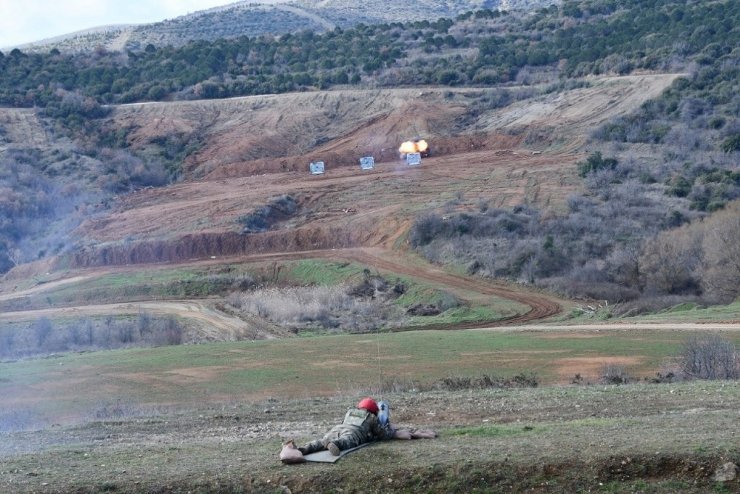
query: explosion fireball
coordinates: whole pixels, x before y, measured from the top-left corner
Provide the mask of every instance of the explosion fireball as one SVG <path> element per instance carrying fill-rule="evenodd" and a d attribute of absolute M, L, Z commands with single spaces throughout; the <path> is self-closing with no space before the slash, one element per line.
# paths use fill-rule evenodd
<path fill-rule="evenodd" d="M 403 159 L 407 154 L 412 153 L 420 153 L 422 157 L 429 157 L 429 145 L 425 140 L 421 139 L 414 141 L 407 141 L 401 144 L 399 148 L 399 153 Z"/>

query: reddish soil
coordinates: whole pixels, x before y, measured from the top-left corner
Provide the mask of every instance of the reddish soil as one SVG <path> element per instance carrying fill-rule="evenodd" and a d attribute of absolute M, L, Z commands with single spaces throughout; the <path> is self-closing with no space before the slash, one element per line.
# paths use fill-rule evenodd
<path fill-rule="evenodd" d="M 176 134 L 203 143 L 200 149 L 186 161 L 186 181 L 166 188 L 141 190 L 121 198 L 112 214 L 87 221 L 77 232 L 83 247 L 59 261 L 58 266 L 77 268 L 128 266 L 156 263 L 195 263 L 236 256 L 272 255 L 278 258 L 340 258 L 482 294 L 507 298 L 530 306 L 532 310 L 505 322 L 513 325 L 558 314 L 561 305 L 547 297 L 411 264 L 405 259 L 403 239 L 414 218 L 424 211 L 455 211 L 475 209 L 482 201 L 499 208 L 527 202 L 551 211 L 563 210 L 567 196 L 580 186 L 573 164 L 582 156 L 576 151 L 586 129 L 629 111 L 667 87 L 677 74 L 591 79 L 591 87 L 534 97 L 502 109 L 487 109 L 479 102 L 486 89 L 415 89 L 317 92 L 240 98 L 226 100 L 122 105 L 113 114 L 115 124 L 129 129 L 129 146 L 141 149 L 166 136 Z M 293 196 L 299 207 L 295 215 L 264 233 L 243 234 L 240 219 L 285 193 Z M 397 147 L 402 141 L 423 136 L 430 144 L 433 155 L 417 167 L 408 167 L 397 159 Z M 309 176 L 308 161 L 322 158 L 327 164 L 326 175 Z M 372 171 L 360 171 L 358 158 L 373 154 L 378 165 Z M 32 275 L 27 266 L 6 277 L 9 282 Z M 54 268 L 47 264 L 37 266 L 44 273 Z"/>

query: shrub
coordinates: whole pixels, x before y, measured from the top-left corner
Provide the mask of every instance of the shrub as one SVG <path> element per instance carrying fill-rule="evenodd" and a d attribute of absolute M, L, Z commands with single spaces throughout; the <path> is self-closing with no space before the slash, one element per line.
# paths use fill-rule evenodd
<path fill-rule="evenodd" d="M 402 288 L 397 287 L 380 291 L 378 286 L 373 287 L 372 282 L 377 280 L 371 279 L 368 285 L 358 291 L 344 285 L 328 286 L 313 286 L 282 288 L 265 288 L 246 293 L 234 293 L 229 298 L 229 303 L 242 312 L 266 319 L 296 332 L 303 329 L 312 330 L 317 328 L 330 329 L 340 328 L 352 332 L 363 332 L 375 329 L 383 324 L 396 324 L 400 309 L 389 301 L 399 295 Z"/>
<path fill-rule="evenodd" d="M 740 132 L 726 138 L 721 144 L 721 148 L 724 152 L 728 153 L 740 151 Z"/>
<path fill-rule="evenodd" d="M 605 384 L 625 384 L 629 383 L 631 379 L 623 365 L 613 364 L 604 364 L 600 374 L 600 381 Z"/>
<path fill-rule="evenodd" d="M 535 374 L 528 374 L 522 373 L 509 378 L 484 374 L 478 377 L 460 376 L 450 376 L 437 381 L 432 387 L 435 389 L 445 390 L 484 389 L 497 388 L 495 389 L 510 388 L 525 388 L 529 387 L 533 388 L 538 386 L 539 382 Z"/>
<path fill-rule="evenodd" d="M 613 158 L 603 158 L 601 152 L 597 151 L 589 156 L 586 161 L 578 162 L 577 164 L 579 176 L 584 177 L 591 173 L 601 170 L 612 170 L 616 168 L 618 161 Z"/>
<path fill-rule="evenodd" d="M 238 220 L 244 225 L 243 233 L 255 233 L 267 231 L 275 224 L 288 218 L 294 215 L 298 209 L 298 205 L 295 199 L 289 195 L 284 195 L 274 199 L 268 204 L 258 208 L 250 214 L 242 217 Z"/>
<path fill-rule="evenodd" d="M 735 343 L 716 335 L 699 338 L 695 337 L 690 339 L 684 344 L 680 357 L 680 367 L 685 376 L 689 378 L 712 380 L 727 379 L 737 379 L 740 375 L 740 361 Z"/>
<path fill-rule="evenodd" d="M 115 318 L 111 317 L 92 319 L 87 318 L 68 321 L 55 321 L 54 324 L 45 317 L 31 323 L 21 323 L 4 328 L 0 333 L 0 358 L 31 357 L 56 352 L 91 350 L 169 345 L 179 345 L 186 341 L 186 327 L 173 317 L 156 317 L 142 310 L 136 318 Z"/>
<path fill-rule="evenodd" d="M 444 222 L 439 216 L 430 213 L 419 217 L 414 223 L 409 234 L 409 242 L 413 247 L 417 247 L 429 244 L 429 243 L 445 229 Z"/>

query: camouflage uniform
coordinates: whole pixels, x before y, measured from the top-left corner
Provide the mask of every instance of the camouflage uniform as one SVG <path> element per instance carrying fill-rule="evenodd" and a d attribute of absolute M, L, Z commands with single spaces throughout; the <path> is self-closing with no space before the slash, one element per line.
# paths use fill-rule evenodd
<path fill-rule="evenodd" d="M 322 439 L 311 441 L 298 449 L 305 455 L 328 449 L 327 445 L 332 442 L 341 450 L 347 450 L 368 442 L 381 440 L 392 439 L 394 431 L 390 425 L 384 426 L 380 424 L 376 415 L 366 410 L 357 408 L 352 408 L 347 411 L 342 424 L 334 426 Z"/>

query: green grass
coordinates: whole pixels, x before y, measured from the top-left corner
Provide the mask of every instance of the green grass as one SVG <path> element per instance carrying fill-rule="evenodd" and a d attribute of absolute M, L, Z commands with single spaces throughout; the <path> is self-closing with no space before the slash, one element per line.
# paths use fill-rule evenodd
<path fill-rule="evenodd" d="M 707 322 L 736 321 L 740 320 L 740 300 L 727 305 L 720 305 L 701 308 L 693 304 L 681 304 L 655 314 L 627 318 L 629 321 L 644 322 L 664 322 L 668 323 L 673 322 L 678 323 Z"/>
<path fill-rule="evenodd" d="M 280 279 L 294 284 L 303 285 L 322 285 L 324 286 L 335 285 L 355 279 L 361 279 L 363 267 L 353 263 L 344 262 L 340 263 L 317 260 L 303 260 L 301 261 L 287 263 L 284 270 L 280 274 Z"/>
<path fill-rule="evenodd" d="M 318 285 L 356 284 L 362 281 L 366 267 L 357 263 L 317 260 L 304 260 L 284 263 L 278 270 L 273 264 L 245 264 L 223 265 L 195 268 L 159 269 L 138 272 L 112 273 L 70 284 L 64 285 L 25 297 L 0 304 L 0 310 L 28 310 L 51 307 L 120 302 L 132 302 L 156 299 L 175 299 L 223 296 L 236 289 L 241 276 L 247 274 L 259 283 L 295 286 Z M 450 307 L 437 316 L 411 317 L 408 323 L 410 327 L 470 322 L 493 321 L 525 312 L 527 307 L 509 300 L 458 289 L 437 286 L 410 277 L 384 274 L 389 284 L 402 283 L 406 291 L 392 303 L 404 308 L 414 304 L 437 305 L 443 309 Z M 327 333 L 321 329 L 315 331 L 305 330 L 302 335 L 318 335 Z"/>
<path fill-rule="evenodd" d="M 477 426 L 461 427 L 445 430 L 443 436 L 471 436 L 485 438 L 495 438 L 512 436 L 536 432 L 536 429 L 541 429 L 540 427 L 536 428 L 530 426 L 512 425 L 486 425 L 482 426 Z"/>
<path fill-rule="evenodd" d="M 502 307 L 474 307 L 464 306 L 447 310 L 436 316 L 426 317 L 416 316 L 411 318 L 409 322 L 409 326 L 413 326 L 434 324 L 454 324 L 468 322 L 478 322 L 498 320 L 517 313 Z"/>
<path fill-rule="evenodd" d="M 560 322 L 572 324 L 596 323 L 600 321 L 608 321 L 612 323 L 628 322 L 633 323 L 654 323 L 668 324 L 672 323 L 681 324 L 740 321 L 740 300 L 727 305 L 719 305 L 702 308 L 695 303 L 682 303 L 655 313 L 636 316 L 630 316 L 621 318 L 613 315 L 611 307 L 602 307 L 594 313 L 584 313 L 574 307 L 570 312 L 565 312 L 559 317 L 550 320 L 550 322 Z"/>
<path fill-rule="evenodd" d="M 479 294 L 457 290 L 455 294 L 450 290 L 434 287 L 406 276 L 383 275 L 390 284 L 400 283 L 404 285 L 406 291 L 393 302 L 403 308 L 416 304 L 444 305 L 446 301 L 456 298 L 473 299 L 463 305 L 449 309 L 436 316 L 412 316 L 407 324 L 412 327 L 416 326 L 497 320 L 526 311 L 526 307 L 518 303 L 496 297 L 488 296 L 481 300 Z M 334 285 L 342 283 L 356 283 L 362 280 L 365 266 L 346 262 L 341 263 L 318 260 L 304 260 L 286 264 L 279 277 L 282 282 L 292 285 Z M 301 335 L 321 335 L 324 331 L 307 331 Z"/>
<path fill-rule="evenodd" d="M 50 306 L 69 305 L 79 303 L 104 303 L 108 302 L 157 298 L 204 297 L 224 293 L 238 277 L 246 273 L 244 269 L 236 269 L 228 266 L 216 269 L 202 268 L 158 269 L 136 272 L 112 273 L 70 284 L 63 285 L 40 293 L 32 294 L 21 301 L 3 303 L 17 309 L 45 308 Z"/>
<path fill-rule="evenodd" d="M 208 400 L 221 401 L 273 396 L 291 397 L 326 396 L 352 389 L 370 389 L 390 380 L 428 384 L 449 376 L 480 376 L 484 374 L 508 377 L 524 372 L 534 372 L 543 384 L 567 381 L 574 374 L 562 375 L 561 366 L 573 367 L 573 359 L 599 360 L 608 357 L 637 358 L 636 363 L 625 365 L 632 376 L 653 376 L 665 361 L 677 353 L 685 338 L 694 334 L 662 331 L 601 331 L 595 337 L 583 338 L 571 333 L 467 331 L 419 331 L 413 332 L 333 336 L 250 342 L 238 342 L 109 351 L 64 355 L 53 358 L 0 363 L 0 396 L 22 396 L 20 403 L 35 403 L 53 415 L 64 412 L 79 413 L 102 401 L 120 399 L 132 404 L 171 403 L 188 404 Z"/>

